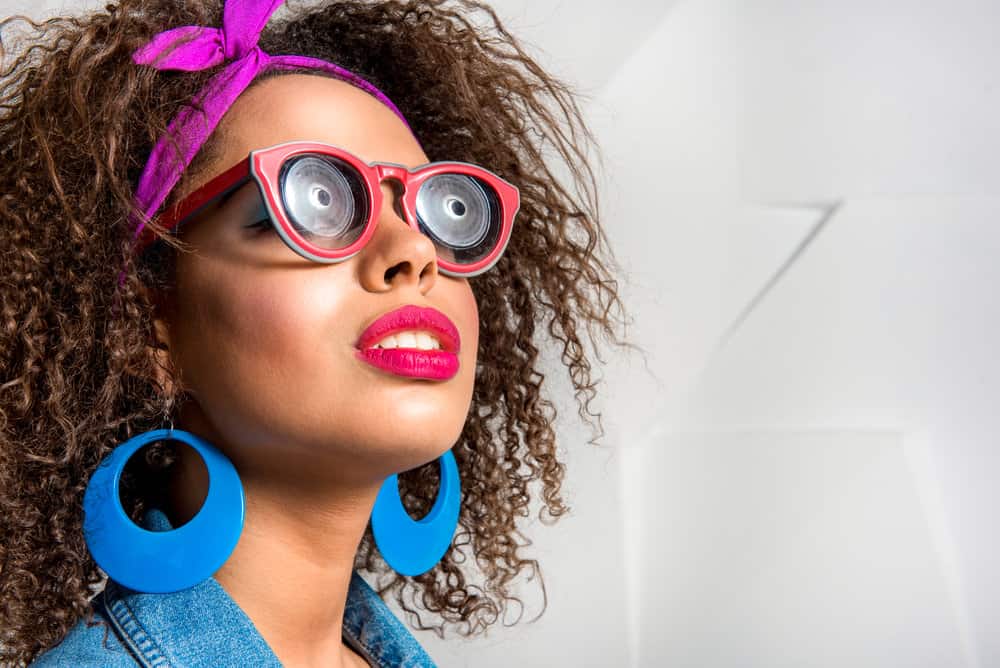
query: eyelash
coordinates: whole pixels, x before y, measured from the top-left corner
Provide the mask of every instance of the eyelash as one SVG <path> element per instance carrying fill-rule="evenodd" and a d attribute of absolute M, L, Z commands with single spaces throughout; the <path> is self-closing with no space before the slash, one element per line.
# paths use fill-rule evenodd
<path fill-rule="evenodd" d="M 243 226 L 247 229 L 252 229 L 256 230 L 261 233 L 269 229 L 272 229 L 269 218 L 264 218 L 254 223 Z"/>

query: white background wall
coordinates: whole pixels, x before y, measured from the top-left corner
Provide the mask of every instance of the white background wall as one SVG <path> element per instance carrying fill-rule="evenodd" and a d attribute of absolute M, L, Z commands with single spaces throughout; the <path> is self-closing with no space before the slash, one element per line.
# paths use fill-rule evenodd
<path fill-rule="evenodd" d="M 1000 666 L 1000 543 L 993 514 L 1000 507 L 997 397 L 1000 393 L 1000 363 L 994 349 L 1000 314 L 993 287 L 1000 282 L 1000 42 L 1000 4 L 967 0 L 918 4 L 889 0 L 830 2 L 691 0 L 675 2 L 536 2 L 499 0 L 492 5 L 546 65 L 592 97 L 582 103 L 605 151 L 602 212 L 625 271 L 621 278 L 635 323 L 631 336 L 650 351 L 648 370 L 640 358 L 617 356 L 602 371 L 606 435 L 600 447 L 590 446 L 553 353 L 548 378 L 560 392 L 558 428 L 570 467 L 565 492 L 575 512 L 552 528 L 533 522 L 527 554 L 541 559 L 549 599 L 545 615 L 528 625 L 541 608 L 534 581 L 526 584 L 523 622 L 475 641 L 417 635 L 442 666 L 899 666 L 982 668 Z M 0 7 L 39 14 L 62 3 L 7 2 Z"/>
<path fill-rule="evenodd" d="M 1000 461 L 995 448 L 1000 371 L 993 348 L 1000 312 L 991 287 L 998 282 L 1000 142 L 996 3 L 829 2 L 678 2 L 610 80 L 592 113 L 614 155 L 608 217 L 632 266 L 639 337 L 656 351 L 655 370 L 664 392 L 638 372 L 617 368 L 614 405 L 624 454 L 621 469 L 631 555 L 622 571 L 634 575 L 625 607 L 636 621 L 629 648 L 632 666 L 1000 666 L 996 522 Z"/>

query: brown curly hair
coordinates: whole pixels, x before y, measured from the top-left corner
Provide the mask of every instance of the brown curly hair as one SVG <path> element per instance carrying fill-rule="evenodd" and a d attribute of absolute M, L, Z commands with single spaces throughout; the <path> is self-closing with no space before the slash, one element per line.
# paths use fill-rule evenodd
<path fill-rule="evenodd" d="M 133 64 L 130 54 L 160 31 L 182 25 L 220 25 L 222 1 L 123 0 L 98 11 L 36 22 L 20 15 L 0 23 L 5 38 L 0 87 L 0 554 L 0 663 L 19 666 L 60 641 L 83 616 L 93 621 L 91 601 L 107 578 L 90 557 L 82 532 L 82 499 L 91 473 L 112 449 L 133 435 L 162 425 L 164 405 L 174 405 L 180 382 L 161 384 L 152 348 L 154 306 L 145 286 L 170 287 L 177 242 L 153 223 L 165 251 L 135 258 L 129 254 L 133 189 L 149 151 L 172 117 L 218 68 L 198 73 L 159 72 Z M 447 553 L 431 571 L 416 577 L 400 576 L 380 558 L 368 526 L 354 565 L 380 577 L 379 595 L 392 591 L 412 620 L 443 637 L 443 624 L 427 627 L 403 595 L 412 588 L 426 610 L 475 634 L 495 623 L 511 599 L 507 586 L 527 567 L 537 573 L 537 560 L 521 557 L 517 517 L 529 516 L 529 484 L 541 486 L 540 520 L 549 524 L 569 510 L 559 495 L 566 465 L 557 459 L 553 404 L 543 398 L 536 324 L 558 340 L 583 416 L 601 416 L 588 408 L 596 387 L 579 334 L 584 323 L 593 342 L 595 325 L 619 346 L 610 312 L 624 312 L 606 239 L 597 219 L 597 189 L 585 145 L 595 143 L 573 98 L 580 93 L 546 73 L 507 31 L 489 6 L 473 0 L 386 1 L 333 2 L 299 7 L 270 21 L 259 43 L 267 53 L 310 55 L 341 64 L 372 82 L 400 107 L 431 160 L 461 160 L 486 166 L 520 188 L 521 206 L 507 250 L 493 270 L 469 279 L 480 313 L 480 345 L 472 407 L 454 452 L 464 487 L 458 533 Z M 124 508 L 137 523 L 145 508 L 162 500 L 175 451 L 168 442 L 152 444 L 131 460 L 121 482 Z M 404 505 L 414 518 L 426 514 L 437 495 L 438 465 L 434 461 L 398 476 Z M 577 193 L 561 185 L 543 156 L 548 141 L 566 166 Z M 199 153 L 175 194 L 212 158 L 218 132 Z M 474 560 L 467 561 L 461 548 L 470 545 Z M 470 21 L 481 10 L 490 22 Z M 125 284 L 115 290 L 124 265 Z M 466 583 L 478 575 L 483 586 Z"/>

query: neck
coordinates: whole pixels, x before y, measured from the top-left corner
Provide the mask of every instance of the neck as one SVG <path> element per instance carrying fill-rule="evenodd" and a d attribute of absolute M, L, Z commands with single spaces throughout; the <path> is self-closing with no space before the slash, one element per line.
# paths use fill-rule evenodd
<path fill-rule="evenodd" d="M 284 665 L 295 666 L 319 665 L 337 667 L 368 665 L 342 641 L 343 619 L 356 551 L 365 531 L 381 482 L 318 485 L 306 484 L 271 467 L 261 472 L 249 464 L 236 461 L 246 499 L 245 523 L 237 547 L 214 577 L 247 615 Z M 175 527 L 188 521 L 199 511 L 207 490 L 207 473 L 199 455 L 187 445 L 179 444 L 179 458 L 171 481 L 167 513 Z"/>

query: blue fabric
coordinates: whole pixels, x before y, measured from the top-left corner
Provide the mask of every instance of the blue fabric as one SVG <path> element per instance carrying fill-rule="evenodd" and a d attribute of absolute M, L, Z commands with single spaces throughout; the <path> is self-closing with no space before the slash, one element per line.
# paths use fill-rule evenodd
<path fill-rule="evenodd" d="M 192 588 L 169 594 L 151 594 L 132 591 L 109 579 L 104 591 L 94 599 L 95 625 L 89 627 L 85 619 L 81 620 L 60 643 L 35 659 L 30 667 L 71 666 L 75 667 L 132 668 L 138 665 L 159 668 L 194 668 L 228 666 L 278 667 L 282 665 L 250 619 L 212 576 Z M 383 667 L 435 668 L 435 663 L 367 582 L 354 570 L 350 583 L 343 624 L 343 639 L 373 665 Z M 144 517 L 143 526 L 149 530 L 160 531 L 172 528 L 165 514 L 158 509 L 151 509 Z"/>

